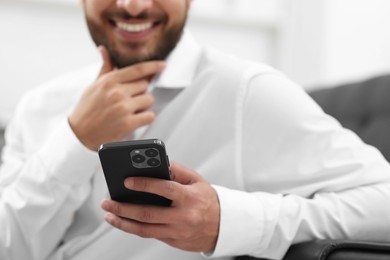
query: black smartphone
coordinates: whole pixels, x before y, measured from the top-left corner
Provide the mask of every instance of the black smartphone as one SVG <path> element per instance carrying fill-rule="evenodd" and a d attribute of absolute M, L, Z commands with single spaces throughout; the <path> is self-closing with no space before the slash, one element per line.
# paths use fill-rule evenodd
<path fill-rule="evenodd" d="M 130 177 L 149 177 L 170 180 L 169 160 L 166 152 L 165 145 L 160 139 L 146 139 L 144 140 L 139 140 L 115 142 L 103 144 L 100 147 L 98 153 L 103 170 L 110 195 L 112 200 L 122 202 L 162 206 L 171 206 L 171 200 L 156 194 L 136 191 L 127 189 L 124 185 L 125 178 Z"/>

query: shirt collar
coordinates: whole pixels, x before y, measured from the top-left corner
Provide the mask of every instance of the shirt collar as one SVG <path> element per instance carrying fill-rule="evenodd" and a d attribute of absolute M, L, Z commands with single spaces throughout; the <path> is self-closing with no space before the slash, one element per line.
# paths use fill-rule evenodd
<path fill-rule="evenodd" d="M 197 66 L 201 55 L 201 49 L 200 45 L 196 42 L 188 31 L 184 30 L 182 36 L 174 50 L 171 52 L 166 61 L 166 67 L 162 73 L 156 77 L 154 79 L 152 83 L 155 87 L 162 88 L 185 88 L 191 84 L 196 71 Z"/>

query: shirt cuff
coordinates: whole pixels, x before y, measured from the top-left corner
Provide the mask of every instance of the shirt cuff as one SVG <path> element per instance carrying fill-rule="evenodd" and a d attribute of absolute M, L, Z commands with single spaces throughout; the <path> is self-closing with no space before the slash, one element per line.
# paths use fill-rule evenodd
<path fill-rule="evenodd" d="M 220 223 L 219 234 L 215 250 L 211 253 L 204 254 L 204 256 L 209 257 L 234 256 L 251 254 L 253 252 L 259 247 L 264 227 L 263 207 L 257 198 L 250 193 L 226 188 L 213 185 L 218 195 L 220 204 Z"/>
<path fill-rule="evenodd" d="M 251 193 L 243 191 L 229 189 L 224 187 L 213 185 L 218 195 L 221 209 L 219 234 L 216 247 L 213 253 L 203 253 L 203 256 L 210 258 L 225 256 L 229 256 L 250 255 L 258 257 L 267 257 L 267 250 L 274 233 L 276 223 L 280 213 L 280 206 L 283 195 L 277 194 L 272 194 L 264 192 L 259 192 Z"/>
<path fill-rule="evenodd" d="M 55 132 L 53 132 L 39 152 L 39 156 L 52 177 L 57 179 L 61 182 L 71 185 L 79 185 L 89 180 L 96 171 L 99 164 L 97 153 L 90 150 L 83 145 L 74 134 L 69 124 L 67 119 L 61 122 Z"/>

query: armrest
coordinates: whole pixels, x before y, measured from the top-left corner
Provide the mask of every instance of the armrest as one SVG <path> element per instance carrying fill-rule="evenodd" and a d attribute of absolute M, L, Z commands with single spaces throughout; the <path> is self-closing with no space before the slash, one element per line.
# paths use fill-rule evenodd
<path fill-rule="evenodd" d="M 290 247 L 283 260 L 390 260 L 390 244 L 351 240 L 316 240 L 297 244 Z M 256 258 L 246 256 L 242 256 L 235 259 L 239 260 L 255 260 Z"/>
<path fill-rule="evenodd" d="M 390 260 L 390 244 L 370 242 L 350 240 L 317 240 L 315 241 L 305 242 L 291 246 L 283 260 L 333 260 Z"/>

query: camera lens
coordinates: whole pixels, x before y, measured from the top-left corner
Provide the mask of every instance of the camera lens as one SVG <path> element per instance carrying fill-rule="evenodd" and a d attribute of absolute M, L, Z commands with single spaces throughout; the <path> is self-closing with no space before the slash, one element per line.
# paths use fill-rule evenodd
<path fill-rule="evenodd" d="M 145 151 L 145 155 L 149 157 L 156 157 L 158 155 L 158 151 L 155 149 L 154 149 L 150 148 L 152 149 L 148 149 Z"/>
<path fill-rule="evenodd" d="M 144 162 L 146 158 L 142 155 L 138 154 L 136 156 L 135 154 L 132 158 L 132 161 L 136 163 L 140 163 Z"/>
<path fill-rule="evenodd" d="M 155 158 L 152 158 L 147 160 L 147 164 L 152 167 L 156 167 L 160 165 L 160 161 L 159 160 Z"/>

